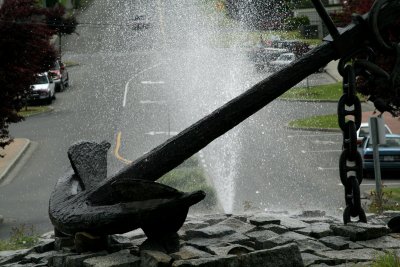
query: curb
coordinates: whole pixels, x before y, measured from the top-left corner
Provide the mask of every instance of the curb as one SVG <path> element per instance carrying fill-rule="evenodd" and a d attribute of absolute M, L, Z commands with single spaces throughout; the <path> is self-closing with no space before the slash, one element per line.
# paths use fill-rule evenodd
<path fill-rule="evenodd" d="M 279 98 L 276 100 L 291 102 L 309 102 L 314 103 L 312 102 L 319 103 L 338 103 L 338 100 L 319 99 L 314 99 L 316 100 L 310 99 L 300 99 L 292 98 L 294 99 L 288 98 Z"/>
<path fill-rule="evenodd" d="M 54 107 L 50 107 L 49 105 L 48 110 L 41 112 L 36 113 L 26 116 L 23 117 L 26 118 L 24 119 L 33 117 L 43 114 L 50 113 L 54 111 Z"/>
<path fill-rule="evenodd" d="M 340 128 L 313 128 L 297 127 L 293 127 L 288 125 L 284 126 L 288 129 L 293 130 L 298 130 L 309 131 L 313 131 L 330 132 L 341 132 Z"/>
<path fill-rule="evenodd" d="M 30 145 L 30 140 L 25 138 L 17 138 L 20 140 L 24 142 L 22 146 L 19 150 L 9 161 L 9 162 L 2 172 L 0 169 L 0 182 L 2 182 L 3 178 L 12 170 L 16 163 L 20 160 L 22 156 L 26 151 Z"/>
<path fill-rule="evenodd" d="M 332 79 L 338 82 L 342 82 L 343 81 L 342 78 L 340 78 L 335 75 L 334 75 L 329 71 L 325 71 L 325 73 L 329 75 Z"/>

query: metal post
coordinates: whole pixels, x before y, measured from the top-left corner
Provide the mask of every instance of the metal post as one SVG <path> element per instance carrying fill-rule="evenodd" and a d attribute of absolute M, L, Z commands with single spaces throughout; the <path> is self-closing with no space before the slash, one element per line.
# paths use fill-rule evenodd
<path fill-rule="evenodd" d="M 374 168 L 376 187 L 377 204 L 378 210 L 378 214 L 382 214 L 383 210 L 382 201 L 382 191 L 381 172 L 380 168 L 379 151 L 379 139 L 378 122 L 378 118 L 374 117 L 371 117 L 369 121 L 370 125 L 370 134 L 372 139 L 373 155 L 374 164 Z"/>
<path fill-rule="evenodd" d="M 59 58 L 61 61 L 62 57 L 61 55 L 62 51 L 62 47 L 61 38 L 62 34 L 60 33 L 58 34 L 59 42 Z"/>

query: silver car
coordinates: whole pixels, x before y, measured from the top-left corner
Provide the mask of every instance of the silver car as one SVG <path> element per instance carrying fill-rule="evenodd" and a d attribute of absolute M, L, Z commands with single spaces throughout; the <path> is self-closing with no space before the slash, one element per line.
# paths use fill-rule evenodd
<path fill-rule="evenodd" d="M 279 56 L 276 60 L 270 62 L 269 66 L 271 70 L 272 71 L 276 71 L 281 69 L 287 66 L 297 59 L 294 53 L 290 53 L 290 52 L 288 53 L 284 53 Z"/>
<path fill-rule="evenodd" d="M 53 99 L 55 99 L 55 84 L 52 78 L 47 72 L 36 75 L 36 83 L 30 86 L 31 90 L 28 100 L 29 102 L 44 101 L 48 104 L 52 103 Z"/>

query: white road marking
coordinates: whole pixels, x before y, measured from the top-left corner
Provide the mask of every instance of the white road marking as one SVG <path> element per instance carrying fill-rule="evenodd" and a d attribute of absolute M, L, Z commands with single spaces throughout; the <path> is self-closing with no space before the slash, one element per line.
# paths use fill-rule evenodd
<path fill-rule="evenodd" d="M 174 136 L 178 134 L 178 132 L 172 132 L 174 131 L 169 132 L 161 131 L 151 131 L 144 134 L 148 135 L 152 135 L 150 136 L 159 135 L 167 135 Z"/>
<path fill-rule="evenodd" d="M 333 144 L 341 144 L 341 142 L 328 141 L 320 140 L 312 140 L 311 143 L 318 144 L 326 145 Z"/>
<path fill-rule="evenodd" d="M 337 167 L 317 167 L 317 169 L 321 171 L 328 170 L 339 170 L 339 168 Z"/>
<path fill-rule="evenodd" d="M 149 85 L 158 84 L 163 84 L 166 82 L 162 81 L 141 81 L 141 84 L 151 84 Z"/>
<path fill-rule="evenodd" d="M 129 85 L 133 80 L 135 78 L 139 75 L 147 71 L 157 67 L 161 65 L 161 62 L 150 67 L 138 72 L 138 73 L 135 74 L 126 82 L 125 87 L 124 93 L 123 102 L 122 106 L 125 107 L 126 105 L 127 98 L 127 94 L 129 89 Z"/>
<path fill-rule="evenodd" d="M 164 104 L 167 102 L 165 101 L 161 101 L 155 100 L 157 101 L 149 100 L 140 100 L 139 103 L 142 104 Z"/>

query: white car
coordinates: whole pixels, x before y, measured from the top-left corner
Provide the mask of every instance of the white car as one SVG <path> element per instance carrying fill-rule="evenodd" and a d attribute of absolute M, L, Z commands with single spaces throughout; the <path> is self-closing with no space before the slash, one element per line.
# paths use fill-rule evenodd
<path fill-rule="evenodd" d="M 276 60 L 270 62 L 269 66 L 271 70 L 276 71 L 285 67 L 291 63 L 296 60 L 296 58 L 295 54 L 290 52 L 291 53 L 284 53 L 279 56 Z"/>
<path fill-rule="evenodd" d="M 357 144 L 360 145 L 361 145 L 363 140 L 365 137 L 369 136 L 369 125 L 366 121 L 365 123 L 361 123 L 360 127 L 357 132 Z M 392 132 L 389 127 L 385 124 L 385 134 L 392 134 Z"/>
<path fill-rule="evenodd" d="M 28 100 L 31 102 L 38 101 L 44 101 L 48 104 L 52 103 L 53 99 L 55 99 L 55 84 L 50 76 L 47 72 L 36 75 L 36 83 L 30 86 L 31 90 Z"/>

